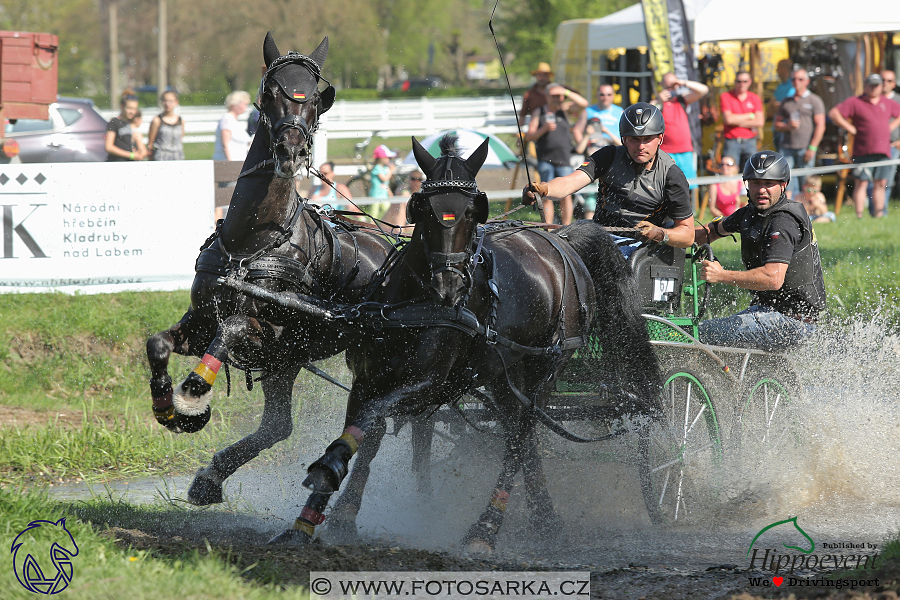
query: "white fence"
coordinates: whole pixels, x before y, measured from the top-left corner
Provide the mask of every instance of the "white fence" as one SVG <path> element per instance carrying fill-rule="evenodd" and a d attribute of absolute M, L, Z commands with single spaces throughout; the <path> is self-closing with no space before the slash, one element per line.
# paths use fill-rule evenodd
<path fill-rule="evenodd" d="M 493 97 L 400 99 L 372 101 L 352 101 L 338 100 L 329 112 L 322 116 L 320 131 L 326 138 L 364 138 L 375 131 L 380 138 L 415 135 L 422 136 L 446 129 L 459 128 L 470 128 L 489 133 L 515 133 L 516 125 L 513 103 L 508 96 Z M 224 107 L 209 106 L 203 107 L 181 106 L 179 111 L 185 121 L 186 143 L 213 142 L 217 123 L 225 111 Z M 150 108 L 145 108 L 142 131 L 146 135 L 155 112 Z M 118 110 L 100 110 L 104 117 L 109 119 L 118 114 Z M 240 117 L 241 122 L 247 120 L 249 111 Z M 515 97 L 516 107 L 521 105 L 521 97 Z"/>

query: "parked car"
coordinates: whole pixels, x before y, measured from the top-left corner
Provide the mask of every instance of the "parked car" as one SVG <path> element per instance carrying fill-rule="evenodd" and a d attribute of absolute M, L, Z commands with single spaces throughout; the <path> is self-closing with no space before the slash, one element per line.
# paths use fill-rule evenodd
<path fill-rule="evenodd" d="M 19 144 L 19 157 L 22 163 L 76 162 L 106 161 L 107 157 L 105 149 L 105 135 L 107 122 L 97 110 L 90 99 L 59 97 L 57 101 L 49 106 L 50 120 L 26 119 L 19 119 L 12 123 L 6 123 L 4 137 L 13 139 Z"/>
<path fill-rule="evenodd" d="M 421 78 L 413 78 L 402 81 L 399 81 L 393 84 L 391 89 L 407 91 L 414 90 L 430 89 L 439 87 L 443 84 L 440 78 L 436 77 L 423 77 Z"/>

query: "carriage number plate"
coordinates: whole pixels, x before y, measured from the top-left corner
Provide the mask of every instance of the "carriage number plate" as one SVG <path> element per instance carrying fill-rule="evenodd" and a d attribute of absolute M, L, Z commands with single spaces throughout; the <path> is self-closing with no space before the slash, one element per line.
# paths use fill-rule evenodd
<path fill-rule="evenodd" d="M 668 301 L 668 294 L 674 292 L 675 282 L 675 278 L 653 278 L 653 301 Z"/>

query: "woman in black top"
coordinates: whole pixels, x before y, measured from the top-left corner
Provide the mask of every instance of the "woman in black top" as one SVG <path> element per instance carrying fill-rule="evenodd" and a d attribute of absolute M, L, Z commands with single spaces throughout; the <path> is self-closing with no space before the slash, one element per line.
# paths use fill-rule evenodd
<path fill-rule="evenodd" d="M 108 154 L 107 161 L 123 161 L 138 160 L 142 158 L 133 151 L 132 144 L 132 121 L 139 109 L 137 96 L 132 90 L 127 89 L 123 92 L 120 104 L 121 108 L 120 114 L 109 121 L 105 137 L 105 148 Z"/>

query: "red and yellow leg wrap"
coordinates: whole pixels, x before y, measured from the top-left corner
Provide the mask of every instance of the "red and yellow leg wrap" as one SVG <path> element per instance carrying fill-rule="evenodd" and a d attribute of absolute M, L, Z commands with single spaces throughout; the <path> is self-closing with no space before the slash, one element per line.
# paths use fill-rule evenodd
<path fill-rule="evenodd" d="M 490 501 L 490 506 L 495 508 L 501 512 L 505 512 L 509 498 L 509 493 L 498 489 L 495 489 L 492 497 Z"/>
<path fill-rule="evenodd" d="M 339 438 L 346 443 L 354 454 L 357 452 L 358 446 L 362 441 L 364 437 L 364 432 L 357 427 L 353 426 L 349 426 Z"/>
<path fill-rule="evenodd" d="M 315 525 L 319 525 L 323 523 L 325 519 L 325 515 L 318 512 L 311 508 L 304 506 L 301 511 L 300 515 L 300 519 L 303 519 Z"/>
<path fill-rule="evenodd" d="M 296 518 L 293 529 L 302 531 L 311 537 L 314 535 L 315 529 L 314 525 L 300 518 Z"/>
<path fill-rule="evenodd" d="M 195 373 L 210 385 L 213 385 L 220 367 L 221 369 L 222 362 L 210 354 L 205 354 L 201 361 L 193 371 Z"/>

